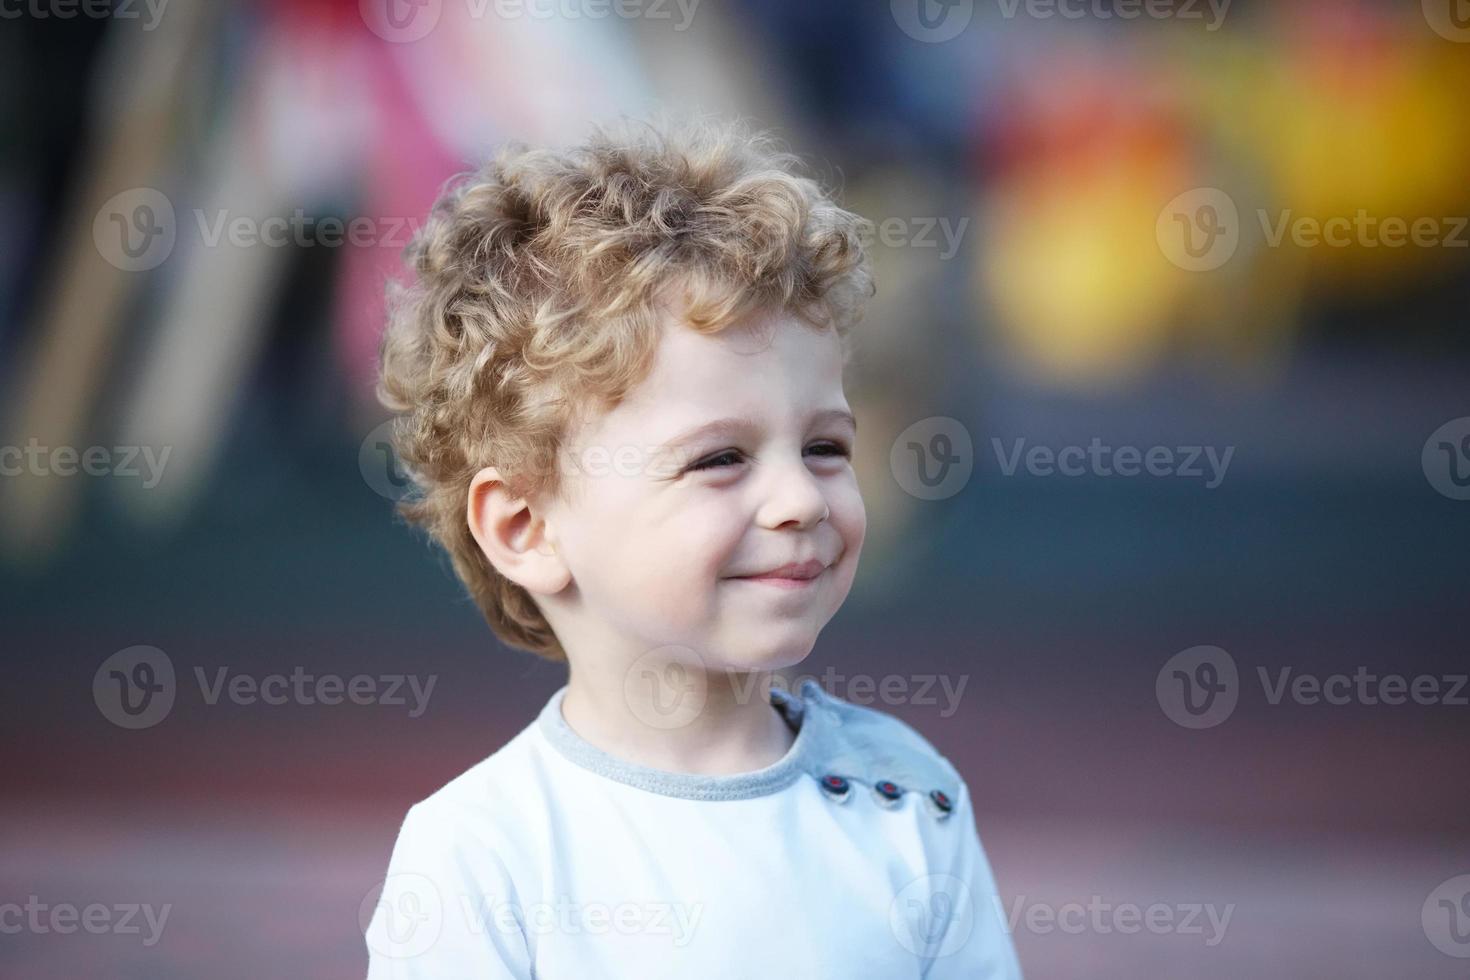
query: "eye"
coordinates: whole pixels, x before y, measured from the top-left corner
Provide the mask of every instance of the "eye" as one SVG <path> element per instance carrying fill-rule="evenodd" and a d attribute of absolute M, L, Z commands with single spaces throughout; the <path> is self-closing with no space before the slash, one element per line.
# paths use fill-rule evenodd
<path fill-rule="evenodd" d="M 811 451 L 816 452 L 820 450 L 819 455 L 845 458 L 850 456 L 850 451 L 846 445 L 837 442 L 825 441 L 811 446 Z"/>
<path fill-rule="evenodd" d="M 699 461 L 689 466 L 686 472 L 716 469 L 735 465 L 745 459 L 744 453 L 737 449 L 727 449 Z M 851 454 L 846 446 L 840 443 L 831 441 L 824 441 L 812 445 L 808 451 L 813 454 L 824 457 L 845 458 Z"/>
<path fill-rule="evenodd" d="M 732 465 L 744 458 L 743 453 L 737 449 L 727 449 L 713 456 L 708 457 L 689 466 L 687 471 L 698 471 Z"/>

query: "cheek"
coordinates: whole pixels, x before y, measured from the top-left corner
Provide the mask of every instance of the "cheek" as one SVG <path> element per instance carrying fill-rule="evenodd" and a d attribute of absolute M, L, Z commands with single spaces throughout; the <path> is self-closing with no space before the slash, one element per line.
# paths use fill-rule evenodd
<path fill-rule="evenodd" d="M 660 632 L 678 632 L 682 625 L 695 625 L 707 615 L 721 576 L 727 572 L 740 539 L 738 525 L 733 524 L 728 513 L 718 508 L 687 507 L 674 514 L 651 513 L 634 505 L 623 507 L 603 506 L 582 525 L 584 547 L 579 551 L 580 569 L 573 568 L 588 601 L 634 628 L 656 627 Z"/>
<path fill-rule="evenodd" d="M 843 563 L 855 564 L 866 534 L 866 510 L 855 478 L 845 482 L 833 491 L 829 499 L 831 511 L 830 519 L 841 537 L 844 550 Z"/>
<path fill-rule="evenodd" d="M 831 510 L 831 523 L 841 539 L 842 554 L 834 570 L 831 616 L 835 614 L 847 597 L 855 580 L 860 554 L 866 534 L 866 511 L 855 482 L 840 493 L 835 493 L 829 498 Z"/>
<path fill-rule="evenodd" d="M 746 523 L 730 507 L 718 505 L 712 501 L 707 505 L 696 505 L 685 508 L 677 516 L 658 526 L 655 532 L 660 539 L 663 550 L 673 556 L 669 576 L 684 579 L 686 589 L 707 588 L 732 570 L 732 563 L 737 556 Z"/>

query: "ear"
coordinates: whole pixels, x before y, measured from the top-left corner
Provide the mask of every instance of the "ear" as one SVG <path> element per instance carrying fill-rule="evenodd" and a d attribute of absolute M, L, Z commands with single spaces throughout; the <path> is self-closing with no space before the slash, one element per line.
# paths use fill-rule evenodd
<path fill-rule="evenodd" d="M 470 531 L 484 554 L 498 571 L 533 594 L 553 595 L 563 590 L 571 580 L 570 570 L 557 550 L 555 540 L 543 514 L 538 513 L 527 499 L 513 495 L 495 467 L 485 467 L 472 478 L 468 497 L 467 520 Z"/>

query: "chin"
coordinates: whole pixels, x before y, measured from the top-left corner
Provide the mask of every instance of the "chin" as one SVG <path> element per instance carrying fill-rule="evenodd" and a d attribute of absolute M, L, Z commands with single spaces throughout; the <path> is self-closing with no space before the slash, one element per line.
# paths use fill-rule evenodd
<path fill-rule="evenodd" d="M 804 661 L 810 654 L 815 644 L 816 636 L 812 634 L 799 637 L 772 638 L 767 642 L 759 642 L 764 638 L 752 637 L 744 638 L 742 642 L 728 646 L 720 660 L 720 668 L 729 671 L 775 671 L 794 666 Z"/>

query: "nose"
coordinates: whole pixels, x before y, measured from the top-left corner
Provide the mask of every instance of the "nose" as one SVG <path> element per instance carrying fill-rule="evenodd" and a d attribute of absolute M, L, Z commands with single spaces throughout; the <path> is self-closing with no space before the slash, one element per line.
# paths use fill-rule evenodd
<path fill-rule="evenodd" d="M 808 468 L 799 455 L 795 461 L 784 460 L 770 469 L 760 484 L 761 501 L 756 520 L 761 526 L 774 529 L 792 525 L 799 529 L 814 527 L 829 515 L 829 506 L 820 481 Z"/>

